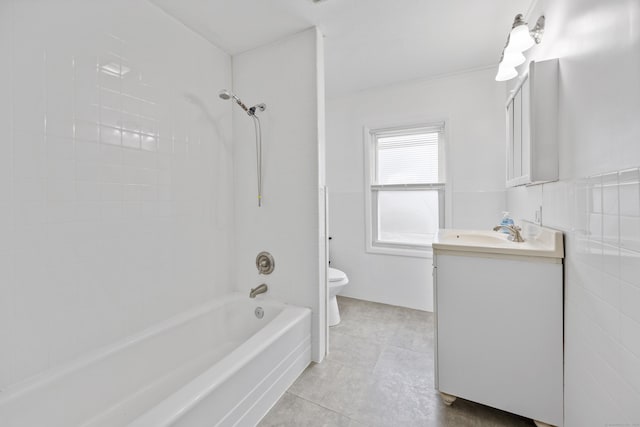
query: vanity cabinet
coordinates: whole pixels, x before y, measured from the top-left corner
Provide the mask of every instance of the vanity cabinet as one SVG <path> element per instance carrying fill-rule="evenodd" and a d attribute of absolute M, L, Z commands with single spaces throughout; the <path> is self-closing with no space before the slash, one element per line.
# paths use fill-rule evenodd
<path fill-rule="evenodd" d="M 434 279 L 435 359 L 435 386 L 446 404 L 451 404 L 459 397 L 533 419 L 538 426 L 563 426 L 563 275 L 562 250 L 536 257 L 536 242 L 514 243 L 493 243 L 488 239 L 482 240 L 474 234 L 452 233 L 439 232 L 434 243 L 433 273 Z M 561 232 L 550 239 L 561 242 Z"/>
<path fill-rule="evenodd" d="M 557 131 L 558 111 L 558 59 L 539 62 L 531 62 L 527 73 L 511 93 L 506 103 L 507 143 L 507 187 L 512 187 L 520 185 L 529 185 L 558 180 L 559 174 Z"/>

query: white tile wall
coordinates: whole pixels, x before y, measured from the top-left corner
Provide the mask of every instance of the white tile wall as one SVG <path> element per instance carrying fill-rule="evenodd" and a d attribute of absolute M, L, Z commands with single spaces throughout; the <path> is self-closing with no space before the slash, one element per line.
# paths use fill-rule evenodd
<path fill-rule="evenodd" d="M 640 183 L 638 167 L 640 163 L 640 120 L 640 87 L 637 76 L 640 69 L 640 34 L 637 30 L 640 17 L 640 3 L 636 0 L 615 0 L 604 2 L 596 0 L 538 0 L 532 7 L 529 22 L 544 13 L 546 19 L 545 35 L 541 44 L 526 53 L 533 60 L 560 58 L 558 135 L 560 154 L 560 182 L 509 190 L 507 199 L 509 208 L 520 213 L 519 218 L 532 219 L 536 205 L 543 205 L 543 224 L 566 231 L 565 286 L 565 427 L 640 424 L 640 356 L 637 344 L 640 340 L 640 329 L 636 313 L 640 311 Z M 614 69 L 612 63 L 621 64 Z"/>
<path fill-rule="evenodd" d="M 231 105 L 218 101 L 217 90 L 231 85 L 231 58 L 144 0 L 88 1 L 7 0 L 0 5 L 0 390 L 66 362 L 86 351 L 106 344 L 232 288 L 229 265 L 232 231 Z"/>
<path fill-rule="evenodd" d="M 621 422 L 632 423 L 640 419 L 640 375 L 640 260 L 640 236 L 632 225 L 640 220 L 640 169 L 635 168 L 593 176 L 579 180 L 546 184 L 534 190 L 543 192 L 544 224 L 565 230 L 565 320 L 565 352 L 566 404 L 570 410 L 567 425 L 595 425 L 593 420 L 600 420 L 604 423 Z M 584 407 L 585 398 L 599 402 L 596 408 Z M 592 383 L 594 390 L 584 390 L 585 382 Z M 510 196 L 511 203 L 520 196 Z M 590 420 L 584 424 L 579 420 Z"/>

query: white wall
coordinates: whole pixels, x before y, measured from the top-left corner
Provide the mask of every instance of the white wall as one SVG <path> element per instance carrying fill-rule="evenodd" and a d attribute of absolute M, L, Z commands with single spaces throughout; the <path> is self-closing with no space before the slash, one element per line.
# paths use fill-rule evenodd
<path fill-rule="evenodd" d="M 546 29 L 542 44 L 532 50 L 529 56 L 535 59 L 560 58 L 559 113 L 560 181 L 542 186 L 518 188 L 508 191 L 508 205 L 518 218 L 533 219 L 535 209 L 541 205 L 543 224 L 564 230 L 566 234 L 565 283 L 565 426 L 572 427 L 614 425 L 634 425 L 640 423 L 640 178 L 637 167 L 640 163 L 640 3 L 636 0 L 575 0 L 553 1 L 539 1 L 528 21 L 534 22 L 541 13 L 546 14 Z"/>
<path fill-rule="evenodd" d="M 314 27 L 287 38 L 233 57 L 233 90 L 248 105 L 265 102 L 268 110 L 260 114 L 263 134 L 263 207 L 257 207 L 255 133 L 252 119 L 240 108 L 234 108 L 233 122 L 234 136 L 235 206 L 237 252 L 235 261 L 236 289 L 244 293 L 263 282 L 270 286 L 267 296 L 289 303 L 312 308 L 312 351 L 314 360 L 321 360 L 324 352 L 322 335 L 325 329 L 323 296 L 325 285 L 324 231 L 321 226 L 323 208 L 320 203 L 323 172 L 322 109 L 322 37 Z M 269 251 L 275 257 L 275 270 L 270 276 L 259 276 L 255 264 L 256 255 L 262 251 Z"/>
<path fill-rule="evenodd" d="M 232 238 L 231 104 L 219 101 L 216 90 L 231 84 L 230 57 L 143 0 L 116 0 L 8 1 L 0 1 L 0 390 L 71 360 L 81 354 L 116 340 L 232 288 L 230 273 Z M 99 66 L 109 65 L 130 70 L 120 79 L 99 71 Z"/>
<path fill-rule="evenodd" d="M 435 79 L 402 83 L 327 100 L 327 178 L 329 198 L 329 233 L 333 238 L 330 245 L 331 265 L 346 271 L 350 281 L 343 294 L 351 297 L 432 311 L 431 259 L 365 253 L 364 157 L 363 127 L 389 126 L 420 123 L 431 120 L 447 119 L 447 174 L 449 175 L 446 228 L 488 228 L 499 222 L 505 203 L 504 85 L 494 82 L 494 70 L 483 70 Z"/>

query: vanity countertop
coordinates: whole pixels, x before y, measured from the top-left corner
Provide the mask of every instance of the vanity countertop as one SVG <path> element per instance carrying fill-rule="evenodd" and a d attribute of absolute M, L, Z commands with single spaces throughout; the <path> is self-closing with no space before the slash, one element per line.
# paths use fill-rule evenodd
<path fill-rule="evenodd" d="M 523 232 L 524 242 L 513 242 L 508 239 L 508 234 L 490 230 L 440 229 L 435 236 L 432 246 L 435 250 L 444 250 L 460 252 L 468 252 L 535 257 L 560 258 L 564 257 L 563 237 L 562 232 L 533 224 L 527 223 Z"/>

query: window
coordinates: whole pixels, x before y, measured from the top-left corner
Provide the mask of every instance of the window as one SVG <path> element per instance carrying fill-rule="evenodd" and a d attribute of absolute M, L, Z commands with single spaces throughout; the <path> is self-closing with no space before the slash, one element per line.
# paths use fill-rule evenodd
<path fill-rule="evenodd" d="M 399 128 L 367 130 L 365 134 L 368 161 L 367 180 L 367 249 L 371 252 L 425 256 L 430 256 L 433 238 L 438 229 L 444 227 L 444 212 L 445 180 L 443 156 L 444 148 L 444 123 Z"/>

